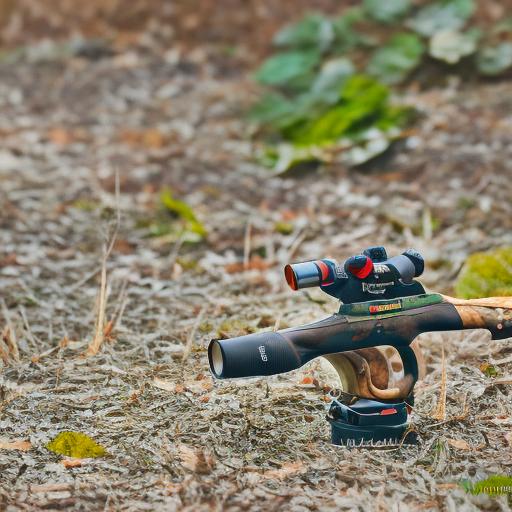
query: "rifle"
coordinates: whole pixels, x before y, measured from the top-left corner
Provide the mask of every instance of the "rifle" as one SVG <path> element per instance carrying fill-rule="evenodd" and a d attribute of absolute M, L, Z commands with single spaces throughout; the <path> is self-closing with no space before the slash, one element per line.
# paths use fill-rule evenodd
<path fill-rule="evenodd" d="M 371 247 L 340 265 L 330 258 L 285 265 L 285 278 L 293 290 L 316 286 L 341 301 L 339 311 L 328 318 L 309 324 L 273 332 L 264 332 L 223 340 L 213 339 L 207 348 L 211 372 L 217 379 L 274 375 L 295 370 L 315 358 L 323 355 L 338 372 L 343 393 L 331 402 L 327 418 L 332 424 L 332 443 L 352 445 L 368 441 L 395 442 L 408 430 L 408 418 L 414 398 L 413 388 L 420 375 L 418 360 L 421 356 L 418 345 L 413 342 L 420 333 L 439 331 L 456 331 L 464 329 L 488 329 L 494 339 L 512 338 L 512 297 L 494 297 L 468 300 L 458 299 L 435 293 L 428 293 L 417 279 L 424 271 L 424 259 L 413 248 L 389 259 L 384 247 Z M 382 349 L 385 345 L 395 350 Z"/>

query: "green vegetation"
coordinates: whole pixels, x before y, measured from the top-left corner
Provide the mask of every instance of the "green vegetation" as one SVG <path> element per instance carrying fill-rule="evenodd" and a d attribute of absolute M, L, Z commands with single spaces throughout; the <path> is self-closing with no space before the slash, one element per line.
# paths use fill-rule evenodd
<path fill-rule="evenodd" d="M 512 295 L 512 247 L 506 247 L 485 252 L 474 253 L 467 260 L 456 283 L 455 290 L 458 296 L 464 298 L 475 298 L 489 296 L 508 296 Z"/>
<path fill-rule="evenodd" d="M 102 457 L 107 455 L 105 448 L 98 444 L 91 438 L 87 435 L 80 432 L 66 431 L 60 433 L 50 442 L 47 445 L 48 450 L 61 455 L 78 458 L 93 458 Z"/>
<path fill-rule="evenodd" d="M 512 493 L 512 477 L 504 475 L 492 475 L 487 478 L 474 483 L 468 480 L 462 480 L 460 483 L 461 487 L 467 492 L 476 495 L 484 493 L 490 495 L 506 495 Z"/>
<path fill-rule="evenodd" d="M 270 144 L 263 156 L 263 162 L 281 173 L 301 163 L 313 161 L 340 162 L 350 165 L 359 165 L 387 150 L 413 119 L 411 109 L 392 105 L 390 87 L 400 87 L 414 81 L 424 86 L 444 80 L 447 72 L 488 76 L 498 76 L 512 69 L 512 20 L 505 20 L 492 27 L 484 27 L 476 17 L 474 0 L 447 0 L 425 1 L 416 6 L 409 0 L 362 0 L 361 5 L 346 10 L 339 17 L 328 17 L 319 13 L 310 13 L 296 23 L 286 26 L 275 35 L 273 42 L 276 52 L 263 62 L 255 74 L 256 80 L 268 89 L 251 110 L 251 118 Z"/>
<path fill-rule="evenodd" d="M 195 243 L 202 241 L 206 237 L 207 233 L 205 226 L 198 219 L 192 208 L 184 201 L 176 199 L 169 188 L 165 188 L 160 191 L 160 199 L 157 211 L 154 217 L 139 220 L 137 226 L 148 230 L 148 235 L 152 237 L 165 237 L 170 240 L 176 240 L 181 238 L 184 242 Z"/>

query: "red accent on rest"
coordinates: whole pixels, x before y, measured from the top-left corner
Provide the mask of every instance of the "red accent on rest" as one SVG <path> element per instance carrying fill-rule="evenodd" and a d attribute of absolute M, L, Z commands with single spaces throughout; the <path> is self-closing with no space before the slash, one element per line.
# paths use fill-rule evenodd
<path fill-rule="evenodd" d="M 323 282 L 329 277 L 329 269 L 328 265 L 324 262 L 320 260 L 315 261 L 315 263 L 320 270 L 321 271 L 321 275 L 322 283 L 320 284 L 327 284 Z"/>
<path fill-rule="evenodd" d="M 387 409 L 383 409 L 380 413 L 380 415 L 387 415 L 396 414 L 397 412 L 398 411 L 394 408 L 389 408 Z"/>

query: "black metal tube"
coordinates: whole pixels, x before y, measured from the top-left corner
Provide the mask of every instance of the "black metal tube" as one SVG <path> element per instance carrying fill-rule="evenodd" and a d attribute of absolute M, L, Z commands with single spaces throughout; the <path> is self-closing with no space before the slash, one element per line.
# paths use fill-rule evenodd
<path fill-rule="evenodd" d="M 336 314 L 317 322 L 276 332 L 265 332 L 223 340 L 212 340 L 208 348 L 210 368 L 215 377 L 219 379 L 271 375 L 287 372 L 298 368 L 316 357 L 358 349 L 386 345 L 400 347 L 407 346 L 420 332 L 458 330 L 463 328 L 461 320 L 453 305 L 448 303 L 440 303 L 383 317 L 370 317 L 359 319 Z"/>

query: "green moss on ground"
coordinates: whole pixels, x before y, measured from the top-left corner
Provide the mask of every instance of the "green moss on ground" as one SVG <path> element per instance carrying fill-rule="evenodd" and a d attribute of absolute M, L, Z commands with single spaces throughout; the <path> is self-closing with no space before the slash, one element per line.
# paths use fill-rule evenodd
<path fill-rule="evenodd" d="M 70 457 L 81 458 L 95 458 L 107 455 L 105 448 L 95 442 L 92 438 L 85 434 L 80 432 L 65 431 L 58 434 L 52 441 L 47 444 L 47 448 L 51 451 L 58 454 Z"/>
<path fill-rule="evenodd" d="M 456 284 L 455 289 L 457 296 L 468 299 L 489 296 L 512 296 L 512 247 L 505 247 L 485 252 L 474 253 L 467 260 L 460 274 Z"/>

